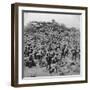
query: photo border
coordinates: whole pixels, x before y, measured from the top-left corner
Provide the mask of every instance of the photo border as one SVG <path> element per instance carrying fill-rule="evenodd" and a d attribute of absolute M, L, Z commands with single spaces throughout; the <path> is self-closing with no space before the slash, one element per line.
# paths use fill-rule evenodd
<path fill-rule="evenodd" d="M 48 85 L 52 85 L 63 84 L 67 84 L 82 83 L 87 83 L 88 81 L 88 59 L 87 61 L 88 57 L 87 59 L 88 55 L 88 50 L 87 52 L 88 48 L 88 33 L 87 28 L 88 30 L 87 26 L 88 28 L 88 20 L 87 22 L 88 18 L 88 9 L 87 7 L 73 6 L 69 6 L 53 5 L 38 4 L 34 4 L 30 3 L 31 4 L 23 3 L 14 3 L 16 4 L 12 4 L 11 7 L 11 85 L 15 87 L 30 86 L 35 86 Z M 18 81 L 18 48 L 19 50 L 18 45 L 18 8 L 19 6 L 32 7 L 39 7 L 48 8 L 46 7 L 50 8 L 54 8 L 58 9 L 57 8 L 65 9 L 69 9 L 84 10 L 85 12 L 85 80 L 73 81 L 58 82 L 54 82 L 40 83 L 28 84 L 30 83 L 26 84 L 19 84 Z"/>

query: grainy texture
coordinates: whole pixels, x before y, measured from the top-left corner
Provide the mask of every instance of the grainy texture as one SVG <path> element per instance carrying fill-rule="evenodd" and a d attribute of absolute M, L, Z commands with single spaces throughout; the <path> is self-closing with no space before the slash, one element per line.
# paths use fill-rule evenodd
<path fill-rule="evenodd" d="M 56 17 L 60 20 L 63 16 L 63 18 L 66 17 L 67 17 L 67 20 L 62 21 L 67 23 L 68 24 L 66 25 L 62 23 L 57 22 L 54 16 L 54 19 L 47 16 L 46 14 L 47 19 L 53 19 L 50 21 L 40 21 L 41 19 L 38 21 L 36 18 L 36 21 L 31 21 L 32 19 L 30 21 L 29 20 L 30 18 L 28 17 L 27 19 L 24 17 L 24 22 L 26 22 L 25 20 L 28 20 L 29 22 L 24 25 L 24 60 L 24 77 L 30 77 L 47 76 L 55 76 L 72 75 L 79 75 L 80 73 L 80 31 L 79 27 L 81 26 L 76 27 L 76 25 L 74 28 L 75 22 L 73 23 L 71 23 L 70 20 L 67 22 L 68 19 L 68 17 L 67 15 L 63 14 L 61 18 L 59 17 Z M 75 21 L 75 19 L 78 19 L 78 24 L 80 24 L 79 15 L 74 16 L 77 18 L 74 18 L 73 17 L 72 14 L 69 18 L 73 18 L 71 19 L 72 22 L 72 19 Z M 74 27 L 70 27 L 70 25 L 73 26 Z M 42 19 L 42 14 L 41 17 Z M 68 26 L 69 24 L 69 27 L 66 26 Z"/>

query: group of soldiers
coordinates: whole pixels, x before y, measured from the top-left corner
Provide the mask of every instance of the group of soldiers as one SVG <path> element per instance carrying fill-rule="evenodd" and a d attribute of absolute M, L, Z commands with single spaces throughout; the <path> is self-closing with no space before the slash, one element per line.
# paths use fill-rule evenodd
<path fill-rule="evenodd" d="M 54 20 L 50 21 L 52 22 L 34 22 L 36 21 L 31 22 L 31 26 L 26 30 L 24 31 L 26 31 L 24 37 L 25 35 L 24 40 L 25 38 L 24 43 L 24 61 L 25 66 L 30 67 L 28 68 L 32 68 L 34 66 L 39 66 L 40 68 L 45 67 L 46 67 L 46 70 L 50 72 L 48 73 L 51 73 L 55 71 L 57 72 L 58 67 L 59 65 L 59 68 L 65 64 L 61 64 L 67 61 L 67 63 L 69 58 L 72 62 L 77 62 L 75 61 L 80 60 L 80 49 L 79 45 L 80 47 L 79 40 L 80 38 L 79 34 L 79 30 L 68 28 L 64 25 L 58 23 Z"/>
<path fill-rule="evenodd" d="M 63 62 L 61 61 L 67 57 L 70 57 L 70 55 L 72 60 L 76 60 L 77 58 L 80 59 L 80 49 L 77 48 L 77 46 L 73 49 L 69 50 L 68 46 L 67 45 L 63 45 L 61 49 L 61 47 L 56 47 L 53 51 L 53 48 L 49 47 L 48 49 L 44 48 L 40 48 L 39 50 L 34 50 L 32 47 L 31 49 L 29 45 L 29 47 L 25 47 L 24 53 L 24 57 L 28 57 L 28 60 L 25 60 L 25 65 L 29 67 L 30 68 L 34 66 L 37 66 L 37 61 L 38 63 L 38 65 L 41 67 L 46 67 L 46 69 L 50 72 L 48 73 L 52 73 L 55 69 L 57 72 L 57 63 L 59 62 Z M 60 53 L 56 51 L 58 48 L 61 52 Z M 55 65 L 54 68 L 53 70 L 53 65 Z"/>

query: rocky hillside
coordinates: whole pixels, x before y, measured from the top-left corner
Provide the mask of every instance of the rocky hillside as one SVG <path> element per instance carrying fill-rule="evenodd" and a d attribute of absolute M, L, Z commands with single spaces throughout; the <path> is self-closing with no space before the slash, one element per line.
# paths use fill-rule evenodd
<path fill-rule="evenodd" d="M 51 68 L 52 70 L 53 64 L 54 64 L 56 65 L 59 75 L 61 75 L 60 73 L 63 73 L 64 76 L 65 72 L 64 74 L 63 72 L 65 71 L 60 69 L 65 68 L 66 72 L 67 70 L 69 75 L 74 73 L 74 71 L 72 73 L 68 71 L 68 70 L 68 66 L 70 70 L 72 70 L 72 66 L 77 69 L 77 65 L 78 66 L 78 70 L 75 71 L 77 73 L 75 74 L 80 73 L 79 66 L 80 68 L 80 30 L 77 29 L 73 27 L 71 28 L 66 27 L 64 24 L 60 24 L 54 20 L 53 20 L 49 22 L 43 22 L 33 21 L 28 24 L 24 29 L 24 58 L 25 64 L 26 66 L 30 66 L 30 68 L 34 68 L 32 67 L 35 66 L 36 68 L 38 64 L 40 68 L 45 67 L 47 68 L 49 66 L 49 68 L 47 70 L 50 75 L 50 69 L 52 72 Z M 50 55 L 52 56 L 50 66 L 49 64 L 48 66 L 48 62 L 46 58 L 49 57 Z M 58 60 L 54 63 L 53 63 L 56 59 Z M 29 63 L 26 65 L 27 60 Z M 33 60 L 34 64 L 33 66 L 32 63 L 32 62 Z M 65 65 L 62 66 L 62 61 L 64 65 L 65 63 Z M 30 59 L 31 56 L 32 58 L 32 60 Z M 54 69 L 53 72 L 51 73 L 54 73 Z M 35 57 L 38 56 L 38 58 Z M 31 65 L 30 62 L 30 60 L 31 61 Z M 39 65 L 38 63 L 39 61 Z M 27 74 L 26 76 L 28 76 Z M 38 54 L 35 54 L 36 53 Z M 47 55 L 48 53 L 48 56 Z"/>

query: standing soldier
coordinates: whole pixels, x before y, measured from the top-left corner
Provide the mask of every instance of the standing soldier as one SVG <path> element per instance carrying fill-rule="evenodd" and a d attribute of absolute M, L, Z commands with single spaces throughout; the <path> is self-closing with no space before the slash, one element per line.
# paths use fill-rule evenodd
<path fill-rule="evenodd" d="M 36 64 L 35 63 L 32 55 L 30 55 L 29 58 L 29 67 L 36 66 Z"/>
<path fill-rule="evenodd" d="M 52 57 L 51 58 L 50 54 L 47 54 L 46 60 L 47 62 L 47 67 L 50 71 L 51 67 Z"/>

